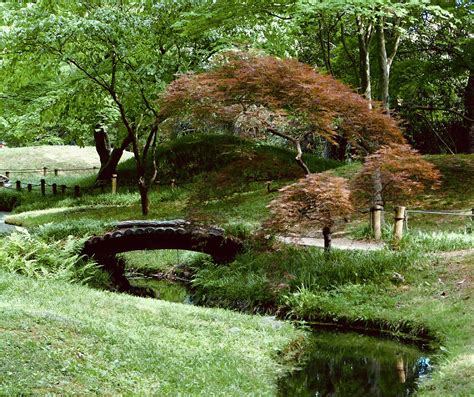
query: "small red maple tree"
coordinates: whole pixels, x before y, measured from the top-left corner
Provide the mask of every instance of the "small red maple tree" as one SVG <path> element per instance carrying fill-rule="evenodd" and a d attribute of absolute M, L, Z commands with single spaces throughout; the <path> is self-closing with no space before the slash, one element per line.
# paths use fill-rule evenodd
<path fill-rule="evenodd" d="M 433 164 L 423 159 L 421 155 L 407 144 L 393 144 L 383 146 L 373 154 L 366 157 L 363 167 L 356 175 L 351 183 L 351 187 L 353 200 L 361 201 L 384 205 L 389 202 L 394 203 L 401 200 L 408 200 L 414 197 L 428 188 L 438 188 L 441 175 Z M 379 184 L 374 184 L 374 175 L 378 175 L 379 180 Z"/>
<path fill-rule="evenodd" d="M 291 59 L 280 59 L 269 56 L 261 56 L 239 52 L 223 54 L 224 62 L 219 63 L 208 71 L 198 74 L 184 74 L 168 86 L 160 100 L 160 112 L 159 116 L 160 120 L 186 119 L 197 125 L 213 126 L 232 125 L 243 135 L 258 138 L 270 134 L 284 138 L 294 146 L 297 152 L 296 160 L 306 174 L 311 173 L 302 159 L 301 140 L 305 137 L 314 134 L 334 143 L 337 136 L 342 136 L 348 140 L 354 149 L 360 149 L 363 155 L 374 152 L 380 145 L 394 142 L 403 144 L 404 140 L 395 120 L 385 114 L 379 108 L 370 109 L 367 101 L 342 83 L 329 76 L 318 73 L 310 66 Z"/>
<path fill-rule="evenodd" d="M 297 182 L 279 190 L 280 195 L 268 205 L 272 216 L 271 220 L 268 222 L 268 226 L 274 230 L 285 231 L 292 227 L 297 226 L 301 227 L 318 225 L 322 228 L 326 250 L 329 250 L 331 245 L 331 234 L 336 223 L 346 218 L 352 213 L 353 209 L 350 199 L 350 191 L 347 185 L 347 180 L 343 178 L 333 176 L 328 173 L 322 173 L 320 174 L 313 174 L 301 179 Z"/>

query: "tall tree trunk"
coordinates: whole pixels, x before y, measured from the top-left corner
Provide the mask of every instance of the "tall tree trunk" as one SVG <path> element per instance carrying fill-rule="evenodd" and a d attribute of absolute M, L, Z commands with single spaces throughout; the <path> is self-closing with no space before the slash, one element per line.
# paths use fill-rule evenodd
<path fill-rule="evenodd" d="M 113 149 L 109 156 L 108 160 L 101 168 L 97 176 L 97 180 L 106 180 L 111 179 L 112 175 L 116 173 L 116 169 L 125 150 L 132 142 L 132 136 L 128 135 L 123 141 L 120 147 Z"/>
<path fill-rule="evenodd" d="M 364 47 L 359 47 L 360 78 L 361 84 L 361 90 L 363 95 L 368 101 L 372 101 L 371 77 L 370 66 L 370 55 L 368 50 Z M 369 107 L 372 108 L 372 106 L 370 103 Z"/>
<path fill-rule="evenodd" d="M 385 39 L 383 18 L 380 18 L 378 23 L 376 27 L 378 40 L 378 51 L 380 68 L 381 72 L 380 81 L 380 98 L 382 102 L 385 111 L 388 115 L 390 111 L 389 94 L 389 88 L 390 68 L 389 61 L 387 56 Z"/>
<path fill-rule="evenodd" d="M 372 23 L 368 23 L 365 25 L 361 17 L 356 17 L 356 21 L 358 32 L 359 65 L 359 69 L 362 95 L 369 101 L 369 109 L 372 109 L 372 94 L 371 81 L 370 58 L 370 44 L 372 36 L 372 32 L 373 28 Z"/>
<path fill-rule="evenodd" d="M 464 94 L 465 119 L 465 123 L 468 136 L 468 152 L 472 154 L 474 151 L 474 73 L 471 68 L 469 75 L 468 82 L 465 89 Z"/>
<path fill-rule="evenodd" d="M 380 98 L 382 102 L 384 110 L 388 115 L 390 112 L 390 98 L 389 94 L 390 72 L 393 60 L 397 52 L 401 37 L 398 29 L 400 24 L 400 20 L 396 19 L 392 26 L 394 30 L 392 48 L 390 54 L 387 53 L 387 50 L 385 34 L 385 18 L 380 16 L 376 24 L 376 28 L 378 41 L 378 55 L 381 72 L 380 91 Z"/>
<path fill-rule="evenodd" d="M 99 156 L 101 165 L 101 170 L 106 164 L 110 158 L 111 152 L 111 148 L 109 140 L 107 131 L 105 129 L 101 124 L 97 124 L 94 130 L 94 137 L 96 150 Z"/>

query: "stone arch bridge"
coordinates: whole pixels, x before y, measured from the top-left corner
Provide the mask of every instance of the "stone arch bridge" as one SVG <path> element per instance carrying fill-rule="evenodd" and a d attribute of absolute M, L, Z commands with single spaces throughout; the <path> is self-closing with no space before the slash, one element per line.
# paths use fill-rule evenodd
<path fill-rule="evenodd" d="M 211 255 L 216 263 L 224 263 L 232 261 L 243 248 L 242 241 L 234 237 L 226 236 L 223 229 L 211 226 L 203 226 L 186 220 L 152 221 L 135 220 L 116 223 L 113 230 L 100 236 L 93 236 L 85 242 L 82 252 L 86 257 L 93 258 L 111 274 L 112 281 L 119 291 L 134 291 L 125 276 L 125 262 L 115 256 L 120 253 L 139 250 L 179 249 L 201 252 Z"/>

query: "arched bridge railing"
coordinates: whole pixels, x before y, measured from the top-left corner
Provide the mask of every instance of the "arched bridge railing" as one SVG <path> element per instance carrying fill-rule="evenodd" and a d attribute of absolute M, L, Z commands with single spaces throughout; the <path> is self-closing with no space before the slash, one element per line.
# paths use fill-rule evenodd
<path fill-rule="evenodd" d="M 83 256 L 94 258 L 111 276 L 111 281 L 116 290 L 141 295 L 149 295 L 146 291 L 131 286 L 125 275 L 125 262 L 115 254 L 131 251 L 142 250 L 177 249 L 195 251 L 211 255 L 216 263 L 224 263 L 232 261 L 243 247 L 243 242 L 236 238 L 225 236 L 224 230 L 216 227 L 206 227 L 184 220 L 160 221 L 144 221 L 138 220 L 117 223 L 114 230 L 101 236 L 94 236 L 86 241 L 82 251 Z"/>
<path fill-rule="evenodd" d="M 211 255 L 218 264 L 232 261 L 243 246 L 239 239 L 225 236 L 224 230 L 216 227 L 206 227 L 184 220 L 173 220 L 171 221 L 129 221 L 117 223 L 114 230 L 103 235 L 93 237 L 85 242 L 83 254 L 90 257 L 105 257 L 125 252 L 139 250 L 180 249 L 201 252 Z"/>

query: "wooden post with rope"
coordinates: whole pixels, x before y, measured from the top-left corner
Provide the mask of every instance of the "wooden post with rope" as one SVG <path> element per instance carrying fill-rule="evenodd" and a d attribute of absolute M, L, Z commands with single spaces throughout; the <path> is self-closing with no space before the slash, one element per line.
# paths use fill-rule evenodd
<path fill-rule="evenodd" d="M 113 174 L 112 176 L 111 183 L 112 194 L 116 194 L 117 190 L 117 174 Z"/>
<path fill-rule="evenodd" d="M 381 240 L 382 236 L 382 215 L 383 207 L 379 205 L 374 205 L 376 206 L 371 207 L 370 211 L 371 215 L 370 220 L 371 218 L 371 225 L 375 240 Z"/>
<path fill-rule="evenodd" d="M 394 226 L 394 235 L 393 233 L 394 242 L 399 243 L 403 236 L 403 229 L 405 218 L 406 207 L 402 206 L 399 206 L 395 208 Z"/>

